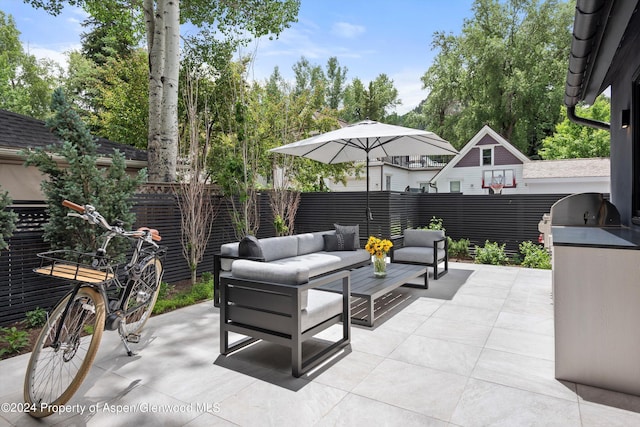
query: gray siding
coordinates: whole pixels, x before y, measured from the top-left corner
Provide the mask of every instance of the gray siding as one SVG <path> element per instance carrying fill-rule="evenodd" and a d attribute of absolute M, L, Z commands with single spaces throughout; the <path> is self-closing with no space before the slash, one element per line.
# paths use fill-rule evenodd
<path fill-rule="evenodd" d="M 479 148 L 474 147 L 463 157 L 459 160 L 457 164 L 454 165 L 454 168 L 463 167 L 475 167 L 480 166 L 480 155 Z"/>

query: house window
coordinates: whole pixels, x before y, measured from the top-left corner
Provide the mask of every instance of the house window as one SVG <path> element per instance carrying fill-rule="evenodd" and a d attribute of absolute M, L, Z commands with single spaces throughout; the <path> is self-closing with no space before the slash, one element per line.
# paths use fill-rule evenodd
<path fill-rule="evenodd" d="M 419 185 L 420 191 L 423 193 L 428 193 L 429 191 L 429 183 L 427 182 L 420 182 Z"/>
<path fill-rule="evenodd" d="M 514 170 L 510 169 L 502 169 L 498 170 L 487 170 L 483 171 L 482 184 L 482 188 L 490 188 L 491 184 L 494 183 L 503 184 L 504 188 L 512 188 L 516 187 L 516 183 L 515 174 Z"/>
<path fill-rule="evenodd" d="M 481 151 L 482 157 L 481 161 L 483 166 L 489 166 L 493 164 L 492 154 L 493 150 L 490 148 L 486 148 L 488 149 L 482 149 Z"/>
<path fill-rule="evenodd" d="M 460 188 L 461 189 L 460 181 L 450 181 L 450 192 L 453 193 L 459 193 L 461 192 Z"/>
<path fill-rule="evenodd" d="M 385 180 L 385 190 L 387 191 L 391 191 L 391 175 L 386 175 Z"/>

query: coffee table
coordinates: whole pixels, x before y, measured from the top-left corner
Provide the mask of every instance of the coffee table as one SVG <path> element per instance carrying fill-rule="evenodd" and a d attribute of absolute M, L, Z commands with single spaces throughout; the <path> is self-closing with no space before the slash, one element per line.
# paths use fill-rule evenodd
<path fill-rule="evenodd" d="M 392 263 L 387 265 L 387 276 L 383 278 L 374 277 L 372 265 L 368 265 L 351 270 L 351 296 L 363 299 L 366 305 L 366 317 L 363 319 L 352 317 L 352 323 L 371 327 L 374 325 L 375 317 L 374 303 L 376 299 L 405 284 L 411 280 L 427 273 L 427 267 L 418 265 Z M 342 293 L 342 282 L 334 282 L 317 288 L 328 291 Z"/>

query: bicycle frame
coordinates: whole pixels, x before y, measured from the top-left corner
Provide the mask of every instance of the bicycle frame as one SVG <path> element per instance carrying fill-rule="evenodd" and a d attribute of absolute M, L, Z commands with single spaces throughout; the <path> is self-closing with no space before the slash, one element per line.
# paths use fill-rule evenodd
<path fill-rule="evenodd" d="M 113 279 L 96 284 L 90 284 L 82 282 L 77 283 L 68 295 L 70 296 L 62 315 L 62 319 L 66 318 L 69 310 L 80 288 L 85 287 L 92 287 L 100 293 L 106 303 L 105 330 L 116 330 L 119 326 L 120 320 L 135 312 L 147 302 L 147 301 L 123 311 L 123 306 L 130 296 L 133 286 L 139 278 L 140 274 L 135 268 L 139 266 L 140 256 L 147 248 L 143 248 L 144 243 L 150 243 L 153 249 L 149 253 L 142 261 L 143 263 L 150 259 L 162 259 L 167 248 L 161 248 L 151 240 L 151 230 L 147 230 L 131 232 L 125 231 L 120 225 L 110 226 L 103 217 L 93 210 L 88 210 L 82 215 L 71 213 L 67 215 L 80 217 L 86 220 L 88 215 L 90 221 L 99 224 L 108 230 L 103 236 L 104 241 L 95 254 L 92 265 L 100 267 L 105 259 L 108 246 L 112 239 L 117 236 L 130 238 L 135 237 L 136 243 L 129 261 L 124 268 L 124 274 L 127 283 L 123 286 L 118 276 L 114 275 Z M 114 283 L 119 290 L 116 308 L 111 307 L 109 296 L 106 292 Z M 58 323 L 52 346 L 56 347 L 60 345 L 59 340 L 64 322 Z M 147 233 L 147 238 L 141 238 L 140 233 Z M 123 341 L 128 352 L 132 353 L 125 341 Z M 117 319 L 113 320 L 113 314 L 117 314 Z M 158 283 L 162 279 L 162 270 Z M 110 322 L 116 322 L 114 328 Z"/>

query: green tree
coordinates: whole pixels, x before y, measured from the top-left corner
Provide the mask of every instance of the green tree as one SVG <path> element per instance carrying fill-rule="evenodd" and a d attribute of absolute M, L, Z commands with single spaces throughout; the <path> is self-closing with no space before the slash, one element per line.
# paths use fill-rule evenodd
<path fill-rule="evenodd" d="M 327 92 L 326 96 L 328 107 L 334 110 L 338 110 L 342 103 L 344 98 L 344 93 L 346 82 L 347 67 L 340 66 L 337 57 L 330 57 L 328 60 L 326 69 L 327 83 Z"/>
<path fill-rule="evenodd" d="M 11 237 L 16 228 L 17 214 L 11 210 L 7 210 L 7 207 L 12 204 L 12 199 L 9 197 L 8 192 L 2 192 L 0 187 L 0 251 L 8 248 L 8 244 L 7 240 Z"/>
<path fill-rule="evenodd" d="M 554 134 L 544 139 L 539 154 L 544 159 L 558 159 L 604 157 L 610 157 L 610 135 L 608 131 L 578 124 L 570 121 L 566 115 L 566 108 L 562 107 L 560 112 L 564 118 L 556 127 Z M 610 100 L 602 94 L 596 100 L 593 105 L 588 107 L 578 105 L 575 112 L 579 116 L 607 123 L 610 119 Z"/>
<path fill-rule="evenodd" d="M 37 166 L 40 171 L 49 178 L 40 183 L 43 191 L 47 198 L 49 221 L 44 227 L 44 239 L 50 242 L 53 249 L 64 249 L 85 252 L 94 250 L 98 244 L 97 238 L 103 231 L 96 227 L 87 226 L 82 220 L 67 218 L 68 209 L 62 206 L 62 201 L 67 199 L 80 204 L 90 204 L 96 207 L 108 221 L 122 220 L 125 227 L 131 227 L 135 219 L 131 209 L 130 197 L 135 190 L 146 178 L 146 173 L 142 170 L 135 178 L 127 175 L 124 155 L 114 150 L 109 167 L 100 169 L 97 165 L 97 145 L 87 128 L 78 115 L 67 102 L 61 89 L 55 89 L 51 103 L 54 115 L 46 124 L 61 142 L 42 149 L 24 152 L 27 165 Z M 119 239 L 112 243 L 110 255 L 122 254 L 129 242 Z M 57 163 L 53 156 L 62 158 L 69 167 L 63 167 Z"/>
<path fill-rule="evenodd" d="M 527 155 L 535 155 L 543 138 L 551 134 L 559 119 L 558 108 L 562 103 L 566 73 L 566 60 L 569 54 L 573 8 L 571 4 L 558 0 L 476 0 L 473 5 L 474 17 L 464 22 L 461 36 L 439 33 L 434 34 L 433 48 L 439 50 L 434 63 L 422 78 L 424 87 L 430 91 L 425 108 L 426 115 L 429 119 L 429 129 L 451 141 L 458 147 L 464 144 L 486 123 Z"/>
<path fill-rule="evenodd" d="M 350 85 L 346 86 L 344 98 L 344 108 L 341 113 L 341 117 L 349 122 L 353 122 L 368 119 L 379 121 L 385 121 L 389 114 L 391 109 L 400 104 L 402 102 L 398 98 L 398 91 L 394 86 L 393 81 L 384 73 L 376 77 L 376 80 L 370 81 L 366 89 L 360 78 L 354 78 Z"/>
<path fill-rule="evenodd" d="M 149 62 L 148 88 L 149 98 L 148 141 L 150 180 L 156 182 L 175 182 L 178 147 L 178 93 L 180 50 L 180 24 L 187 22 L 203 30 L 200 34 L 213 43 L 216 38 L 234 40 L 241 43 L 253 37 L 279 33 L 295 19 L 299 8 L 299 0 L 242 0 L 231 2 L 214 2 L 199 0 L 181 2 L 170 0 L 113 0 L 106 2 L 102 0 L 24 0 L 35 7 L 42 8 L 53 14 L 59 13 L 65 4 L 81 6 L 94 18 L 102 22 L 113 21 L 117 23 L 131 22 L 144 24 Z M 118 28 L 138 28 L 133 25 L 118 25 Z M 218 31 L 208 31 L 214 28 Z"/>
<path fill-rule="evenodd" d="M 328 83 L 322 67 L 318 65 L 313 65 L 303 56 L 293 67 L 296 84 L 294 90 L 295 96 L 308 96 L 311 108 L 318 110 L 327 104 L 325 97 Z"/>
<path fill-rule="evenodd" d="M 57 81 L 60 70 L 51 61 L 37 60 L 34 56 L 25 53 L 19 39 L 20 33 L 16 27 L 13 17 L 0 11 L 0 108 L 44 120 L 48 111 L 48 104 L 53 88 Z"/>

